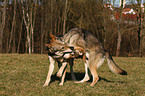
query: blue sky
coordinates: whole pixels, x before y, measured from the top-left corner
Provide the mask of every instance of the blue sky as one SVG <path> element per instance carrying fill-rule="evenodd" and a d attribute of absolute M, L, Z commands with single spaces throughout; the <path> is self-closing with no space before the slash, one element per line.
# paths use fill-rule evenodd
<path fill-rule="evenodd" d="M 115 7 L 119 7 L 120 1 L 121 0 L 114 0 L 115 2 Z M 126 1 L 127 4 L 131 4 L 133 1 L 134 3 L 138 1 L 137 0 L 126 0 Z M 112 5 L 113 4 L 113 0 L 104 0 L 107 1 L 111 1 Z M 145 0 L 141 0 L 142 3 L 145 3 Z"/>
<path fill-rule="evenodd" d="M 115 7 L 119 7 L 120 1 L 120 0 L 104 0 L 106 3 L 108 1 L 108 4 L 110 1 L 113 5 L 113 1 L 115 1 Z M 131 4 L 131 2 L 137 2 L 137 0 L 126 0 L 127 4 Z M 142 3 L 145 3 L 145 0 L 141 0 Z M 12 0 L 9 0 L 10 4 Z M 1 5 L 1 1 L 0 3 Z M 34 1 L 35 1 L 36 0 L 34 0 Z"/>

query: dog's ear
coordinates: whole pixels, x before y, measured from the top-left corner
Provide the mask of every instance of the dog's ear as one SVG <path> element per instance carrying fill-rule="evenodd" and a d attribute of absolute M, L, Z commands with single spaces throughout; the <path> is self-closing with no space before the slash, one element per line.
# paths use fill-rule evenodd
<path fill-rule="evenodd" d="M 85 56 L 86 50 L 85 52 L 84 48 L 76 46 L 75 45 L 74 50 L 76 50 L 81 51 L 83 54 L 83 59 L 85 63 L 86 61 L 86 54 Z"/>
<path fill-rule="evenodd" d="M 56 37 L 50 33 L 49 32 L 49 36 L 53 42 L 56 38 Z"/>
<path fill-rule="evenodd" d="M 86 53 L 84 49 L 82 47 L 74 46 L 74 50 L 76 50 L 80 51 L 84 53 Z"/>

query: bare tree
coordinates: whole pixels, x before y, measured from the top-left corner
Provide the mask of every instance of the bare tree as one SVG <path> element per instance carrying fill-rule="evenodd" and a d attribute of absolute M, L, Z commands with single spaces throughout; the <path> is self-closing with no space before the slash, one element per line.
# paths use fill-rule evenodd
<path fill-rule="evenodd" d="M 25 11 L 23 3 L 23 0 L 21 0 L 22 6 L 23 18 L 26 28 L 27 32 L 27 36 L 26 47 L 26 54 L 27 52 L 27 47 L 28 45 L 29 54 L 31 54 L 31 45 L 30 32 L 30 17 L 29 10 L 27 9 L 29 9 L 28 5 L 28 1 L 26 0 L 26 11 Z M 25 17 L 25 15 L 26 15 L 26 16 Z"/>
<path fill-rule="evenodd" d="M 15 21 L 16 15 L 16 0 L 14 0 L 14 12 L 12 25 L 10 37 L 9 43 L 8 52 L 10 52 L 12 48 L 11 49 L 12 43 L 12 39 L 14 39 L 13 42 L 14 47 L 13 45 L 14 48 L 15 46 L 15 35 L 14 30 L 15 32 L 14 28 L 15 30 L 15 23 L 16 19 Z M 14 49 L 15 51 L 15 48 Z"/>
<path fill-rule="evenodd" d="M 64 15 L 63 28 L 63 35 L 64 35 L 66 30 L 66 26 L 67 14 L 67 9 L 68 1 L 66 0 L 65 4 Z"/>
<path fill-rule="evenodd" d="M 47 13 L 46 13 L 47 11 L 46 11 L 46 8 L 45 11 L 44 11 L 44 9 L 46 5 L 43 6 L 41 9 L 42 10 L 42 12 L 44 12 L 44 13 L 42 13 L 42 16 L 41 16 L 41 54 L 43 53 L 43 49 L 44 49 L 44 34 L 45 34 L 45 30 L 44 29 L 46 27 L 47 24 L 43 22 L 47 22 L 47 18 L 46 17 L 47 17 Z M 46 20 L 44 21 L 44 19 Z M 45 0 L 46 1 L 46 0 Z M 45 14 L 45 15 L 44 14 Z M 45 16 L 46 16 L 46 17 Z M 44 17 L 45 17 L 45 18 Z M 46 37 L 47 37 L 47 36 Z"/>
<path fill-rule="evenodd" d="M 17 48 L 17 52 L 18 54 L 20 50 L 20 46 L 22 35 L 22 30 L 23 24 L 23 20 L 22 18 L 21 22 L 19 34 L 19 39 Z"/>
<path fill-rule="evenodd" d="M 51 0 L 51 28 L 50 33 L 54 32 L 53 31 L 53 0 Z"/>
<path fill-rule="evenodd" d="M 28 46 L 29 54 L 34 53 L 34 27 L 35 23 L 36 11 L 36 5 L 34 2 L 34 9 L 33 11 L 33 6 L 32 1 L 30 5 L 30 0 L 29 2 L 26 0 L 26 7 L 24 10 L 23 0 L 21 0 L 22 5 L 23 17 L 24 22 L 26 27 L 27 32 L 27 36 L 26 49 L 26 53 L 27 51 L 27 44 Z M 34 1 L 37 2 L 37 1 L 38 0 Z"/>
<path fill-rule="evenodd" d="M 3 50 L 3 32 L 4 32 L 4 27 L 5 27 L 5 20 L 6 20 L 6 0 L 4 0 L 4 8 L 3 8 L 3 12 L 2 12 L 2 21 L 0 17 L 0 53 L 4 52 L 2 51 Z M 1 13 L 0 14 L 1 15 Z M 1 17 L 1 16 L 0 16 Z"/>
<path fill-rule="evenodd" d="M 37 0 L 35 0 L 35 3 L 34 3 L 34 8 L 33 8 L 33 4 L 31 8 L 31 12 L 30 12 L 31 33 L 30 33 L 30 38 L 32 38 L 32 53 L 34 53 L 34 27 L 35 27 L 35 18 L 36 18 L 36 13 L 37 11 L 36 11 L 36 8 L 37 8 L 36 6 L 37 6 Z M 33 12 L 34 12 L 34 15 L 33 15 Z M 34 9 L 34 10 L 33 10 Z"/>
<path fill-rule="evenodd" d="M 120 55 L 120 51 L 122 38 L 121 33 L 122 35 L 120 28 L 120 26 L 122 15 L 123 6 L 124 2 L 123 4 L 124 0 L 121 0 L 121 4 L 119 12 L 119 19 L 117 23 L 118 29 L 118 34 L 117 45 L 116 56 L 119 56 Z"/>
<path fill-rule="evenodd" d="M 143 52 L 142 46 L 144 41 L 142 39 L 144 35 L 143 31 L 144 25 L 144 21 L 142 21 L 143 12 L 141 12 L 141 8 L 139 0 L 134 4 L 138 9 L 137 15 L 137 24 L 129 24 L 121 21 L 125 18 L 122 14 L 122 10 L 123 8 L 121 4 L 119 15 L 119 19 L 117 24 L 113 19 L 109 18 L 115 16 L 115 10 L 111 10 L 107 7 L 104 7 L 105 2 L 102 1 L 110 2 L 114 7 L 116 0 L 83 0 L 12 0 L 12 3 L 7 3 L 11 0 L 1 0 L 3 6 L 0 6 L 0 52 L 13 52 L 17 51 L 17 53 L 33 53 L 35 52 L 40 53 L 44 53 L 45 48 L 44 47 L 45 43 L 47 43 L 48 39 L 48 33 L 51 33 L 57 36 L 63 34 L 72 28 L 77 27 L 84 28 L 88 30 L 94 34 L 105 46 L 105 48 L 112 52 L 112 54 L 117 56 L 122 55 L 126 56 L 132 49 L 135 55 L 142 56 Z M 129 46 L 128 49 L 123 46 Z M 128 36 L 131 38 L 127 40 Z M 124 0 L 121 0 L 124 4 Z M 133 23 L 136 20 L 133 19 Z M 122 54 L 120 51 L 121 48 Z M 124 31 L 129 30 L 131 31 Z"/>
<path fill-rule="evenodd" d="M 141 57 L 142 57 L 142 19 L 141 21 L 142 15 L 142 11 L 141 4 L 141 0 L 137 0 L 137 4 L 138 3 L 136 7 L 137 7 L 137 18 L 138 30 L 137 29 L 138 33 L 138 56 Z"/>

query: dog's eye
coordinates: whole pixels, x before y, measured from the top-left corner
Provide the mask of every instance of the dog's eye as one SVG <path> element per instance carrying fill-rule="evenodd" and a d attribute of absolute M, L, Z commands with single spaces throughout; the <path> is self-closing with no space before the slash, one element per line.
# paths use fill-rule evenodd
<path fill-rule="evenodd" d="M 72 46 L 69 47 L 71 48 L 69 49 L 74 50 L 74 47 Z"/>

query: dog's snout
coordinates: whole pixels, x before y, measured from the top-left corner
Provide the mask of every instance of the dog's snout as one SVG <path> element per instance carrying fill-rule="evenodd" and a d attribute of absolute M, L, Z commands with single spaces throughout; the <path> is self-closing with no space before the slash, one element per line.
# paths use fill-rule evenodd
<path fill-rule="evenodd" d="M 71 46 L 70 49 L 73 50 L 74 50 L 74 47 Z"/>

